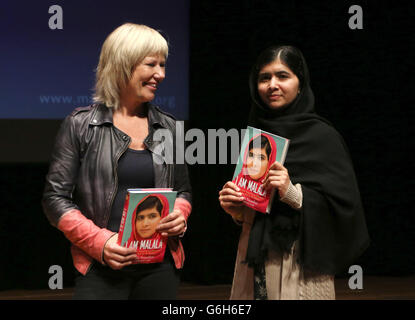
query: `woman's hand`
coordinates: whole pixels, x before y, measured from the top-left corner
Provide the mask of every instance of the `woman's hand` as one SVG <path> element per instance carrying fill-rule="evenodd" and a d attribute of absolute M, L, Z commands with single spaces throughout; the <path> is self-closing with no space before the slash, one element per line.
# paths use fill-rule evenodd
<path fill-rule="evenodd" d="M 278 189 L 279 195 L 282 199 L 286 194 L 288 190 L 290 183 L 290 178 L 287 169 L 283 165 L 278 162 L 274 162 L 271 166 L 269 172 L 268 172 L 264 181 L 264 187 L 268 190 L 274 188 Z"/>
<path fill-rule="evenodd" d="M 159 224 L 156 230 L 163 236 L 174 236 L 183 234 L 186 230 L 186 221 L 183 215 L 180 211 L 176 210 L 174 210 L 168 215 L 160 220 Z"/>
<path fill-rule="evenodd" d="M 129 248 L 123 247 L 117 244 L 117 240 L 118 234 L 113 235 L 106 243 L 104 247 L 103 253 L 103 257 L 106 264 L 111 268 L 115 270 L 118 270 L 124 267 L 132 264 L 137 258 L 137 252 L 135 248 Z"/>
<path fill-rule="evenodd" d="M 241 221 L 243 212 L 244 206 L 243 202 L 244 198 L 240 190 L 232 181 L 227 182 L 219 193 L 219 201 L 221 206 L 224 210 L 226 212 L 236 219 Z"/>

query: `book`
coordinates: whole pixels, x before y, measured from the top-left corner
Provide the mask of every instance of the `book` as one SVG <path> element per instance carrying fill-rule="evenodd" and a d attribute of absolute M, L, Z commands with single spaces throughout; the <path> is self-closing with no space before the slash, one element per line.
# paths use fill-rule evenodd
<path fill-rule="evenodd" d="M 156 231 L 159 221 L 166 216 L 173 210 L 177 192 L 169 188 L 152 188 L 138 189 L 128 189 L 124 204 L 123 213 L 119 230 L 117 243 L 122 246 L 128 248 L 132 247 L 137 249 L 137 263 L 149 264 L 150 263 L 159 263 L 163 261 L 167 242 L 167 238 Z"/>
<path fill-rule="evenodd" d="M 282 164 L 284 164 L 289 145 L 290 140 L 286 138 L 252 127 L 248 126 L 241 144 L 240 152 L 232 181 L 239 187 L 244 198 L 244 205 L 262 213 L 269 213 L 271 209 L 273 199 L 276 190 L 269 191 L 265 190 L 263 183 L 271 165 L 276 161 Z"/>

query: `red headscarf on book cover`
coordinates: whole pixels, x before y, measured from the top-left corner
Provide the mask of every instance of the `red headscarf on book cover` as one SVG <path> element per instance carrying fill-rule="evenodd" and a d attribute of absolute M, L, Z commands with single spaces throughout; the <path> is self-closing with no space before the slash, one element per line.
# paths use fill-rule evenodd
<path fill-rule="evenodd" d="M 233 181 L 240 189 L 246 200 L 243 204 L 265 214 L 268 205 L 268 201 L 270 197 L 270 191 L 265 191 L 262 186 L 270 167 L 275 162 L 277 151 L 277 147 L 274 139 L 266 133 L 261 133 L 254 136 L 248 143 L 244 152 L 242 169 L 238 175 Z M 257 179 L 253 179 L 248 172 L 248 163 L 249 147 L 252 141 L 261 136 L 265 137 L 268 141 L 270 148 L 267 167 L 263 175 Z M 261 144 L 254 141 L 253 147 L 257 148 L 257 147 L 261 148 Z"/>
<path fill-rule="evenodd" d="M 165 249 L 166 247 L 167 237 L 163 237 L 160 233 L 156 232 L 149 238 L 144 238 L 139 235 L 136 229 L 136 224 L 137 210 L 144 201 L 151 197 L 156 197 L 161 203 L 162 208 L 160 213 L 161 219 L 169 214 L 169 204 L 168 200 L 164 195 L 158 194 L 152 194 L 143 198 L 137 205 L 134 211 L 132 216 L 131 223 L 132 229 L 130 237 L 127 242 L 125 246 L 130 247 L 136 240 L 137 250 L 137 255 L 140 263 L 153 263 L 162 262 L 164 258 Z"/>

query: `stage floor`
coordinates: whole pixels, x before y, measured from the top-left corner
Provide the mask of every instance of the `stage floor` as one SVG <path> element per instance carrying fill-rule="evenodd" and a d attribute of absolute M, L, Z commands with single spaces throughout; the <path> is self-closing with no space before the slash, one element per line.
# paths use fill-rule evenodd
<path fill-rule="evenodd" d="M 348 286 L 348 279 L 336 279 L 335 282 L 337 300 L 415 300 L 415 276 L 407 277 L 382 277 L 366 276 L 363 280 L 363 289 L 350 290 Z M 231 284 L 217 285 L 202 285 L 183 282 L 180 286 L 178 300 L 228 300 L 230 292 Z M 66 300 L 71 299 L 73 288 L 67 288 L 60 290 L 14 290 L 0 291 L 0 300 Z"/>

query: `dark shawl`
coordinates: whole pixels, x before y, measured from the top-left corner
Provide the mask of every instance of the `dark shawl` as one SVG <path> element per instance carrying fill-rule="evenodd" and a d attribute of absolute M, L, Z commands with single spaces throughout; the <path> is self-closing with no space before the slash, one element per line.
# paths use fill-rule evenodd
<path fill-rule="evenodd" d="M 346 270 L 363 252 L 369 245 L 369 239 L 357 181 L 347 147 L 342 137 L 327 120 L 317 115 L 314 109 L 314 96 L 309 84 L 308 75 L 305 79 L 300 93 L 290 105 L 277 110 L 273 110 L 261 103 L 257 91 L 256 79 L 251 75 L 250 83 L 251 95 L 253 102 L 249 119 L 249 125 L 290 139 L 290 144 L 284 165 L 287 169 L 293 184 L 301 183 L 303 195 L 303 204 L 301 210 L 295 210 L 280 201 L 276 192 L 271 212 L 268 216 L 257 212 L 251 231 L 246 259 L 250 266 L 260 263 L 264 263 L 269 249 L 282 254 L 289 253 L 294 241 L 299 240 L 299 258 L 298 263 L 308 270 L 326 274 L 337 274 Z"/>

